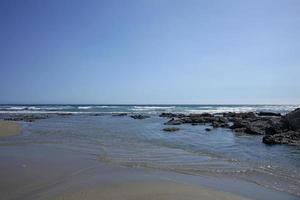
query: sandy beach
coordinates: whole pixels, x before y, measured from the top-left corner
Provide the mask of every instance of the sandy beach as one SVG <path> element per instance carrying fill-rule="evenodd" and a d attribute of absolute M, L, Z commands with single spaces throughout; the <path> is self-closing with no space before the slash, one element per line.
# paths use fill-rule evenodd
<path fill-rule="evenodd" d="M 194 183 L 187 177 L 187 181 L 173 175 L 175 174 L 162 173 L 140 169 L 133 169 L 100 163 L 96 160 L 92 160 L 84 154 L 67 150 L 60 149 L 56 149 L 50 146 L 35 146 L 11 148 L 2 148 L 0 156 L 4 162 L 0 162 L 0 176 L 2 177 L 0 181 L 0 194 L 5 199 L 22 199 L 69 200 L 96 200 L 101 199 L 105 200 L 112 199 L 119 200 L 139 199 L 143 200 L 186 199 L 205 199 L 209 200 L 216 199 L 229 199 L 236 200 L 249 199 L 236 194 L 204 186 Z M 8 152 L 12 152 L 10 156 L 2 156 Z M 20 156 L 21 152 L 27 156 Z M 14 179 L 11 178 L 14 173 Z M 81 160 L 85 162 L 77 162 Z"/>
<path fill-rule="evenodd" d="M 228 193 L 223 192 L 206 188 L 193 186 L 185 184 L 181 184 L 173 182 L 161 181 L 152 181 L 150 182 L 141 181 L 137 182 L 131 182 L 119 183 L 103 185 L 91 189 L 75 192 L 65 193 L 53 199 L 58 200 L 79 200 L 83 199 L 90 200 L 98 200 L 96 199 L 107 200 L 111 199 L 118 200 L 165 200 L 170 199 L 175 200 L 179 200 L 183 199 L 187 200 L 204 199 L 208 200 L 219 199 L 241 200 L 246 198 Z"/>
<path fill-rule="evenodd" d="M 192 176 L 168 172 L 152 170 L 148 170 L 141 168 L 131 168 L 112 165 L 100 162 L 91 155 L 72 149 L 59 148 L 57 145 L 28 145 L 26 146 L 2 146 L 0 153 L 1 162 L 0 165 L 0 194 L 3 199 L 42 200 L 66 200 L 70 199 L 75 200 L 96 200 L 101 199 L 105 200 L 112 199 L 120 200 L 135 199 L 147 200 L 182 199 L 231 199 L 235 200 L 240 199 L 263 199 L 267 198 L 278 199 L 297 199 L 292 196 L 266 189 L 257 185 L 242 181 L 201 176 Z"/>
<path fill-rule="evenodd" d="M 5 137 L 19 134 L 21 130 L 21 128 L 20 124 L 16 123 L 17 122 L 4 121 L 0 121 L 0 137 Z"/>
<path fill-rule="evenodd" d="M 290 155 L 291 147 L 279 146 L 279 151 L 261 143 L 261 139 L 257 137 L 239 137 L 235 135 L 230 130 L 214 129 L 209 132 L 205 131 L 206 125 L 193 126 L 189 125 L 179 125 L 180 129 L 175 133 L 164 132 L 166 119 L 156 115 L 143 119 L 135 119 L 130 116 L 98 115 L 86 114 L 77 115 L 49 115 L 49 117 L 25 115 L 7 116 L 16 120 L 22 119 L 22 133 L 16 137 L 0 137 L 0 197 L 6 200 L 69 200 L 86 200 L 111 199 L 118 200 L 139 199 L 143 200 L 186 199 L 256 199 L 260 200 L 267 199 L 279 200 L 284 199 L 300 199 L 297 195 L 297 178 L 287 180 L 272 176 L 268 172 L 278 173 L 269 166 L 266 170 L 261 168 L 261 164 L 256 168 L 230 159 L 221 154 L 226 153 L 238 152 L 237 158 L 246 155 L 250 158 L 247 150 L 259 149 L 263 152 L 272 150 L 272 153 L 282 160 L 282 151 Z M 17 135 L 21 129 L 19 122 L 1 121 L 1 136 Z M 291 168 L 298 163 L 297 157 L 285 157 L 287 164 Z M 227 152 L 224 148 L 220 149 L 220 154 L 216 155 L 218 147 L 230 147 Z M 282 176 L 288 177 L 294 171 L 290 170 L 287 175 L 280 171 Z M 194 146 L 206 148 L 195 151 Z M 278 189 L 271 187 L 275 180 Z M 264 159 L 268 159 L 265 154 L 261 154 Z M 29 122 L 25 119 L 35 119 Z M 264 160 L 255 160 L 262 163 Z M 250 145 L 249 149 L 244 144 Z"/>

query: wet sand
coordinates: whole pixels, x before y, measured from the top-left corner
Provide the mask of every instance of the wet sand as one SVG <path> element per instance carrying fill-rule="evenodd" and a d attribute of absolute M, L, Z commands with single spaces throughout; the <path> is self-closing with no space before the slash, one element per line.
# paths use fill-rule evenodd
<path fill-rule="evenodd" d="M 21 126 L 17 122 L 5 121 L 0 121 L 0 137 L 5 137 L 19 134 L 21 130 Z"/>
<path fill-rule="evenodd" d="M 93 156 L 73 149 L 60 148 L 55 145 L 26 145 L 14 146 L 2 146 L 0 153 L 0 196 L 4 199 L 27 200 L 53 200 L 72 199 L 77 200 L 120 199 L 124 200 L 131 199 L 155 199 L 159 200 L 170 199 L 244 199 L 298 199 L 282 193 L 266 189 L 255 184 L 234 180 L 227 180 L 220 178 L 215 178 L 199 176 L 194 176 L 154 170 L 146 170 L 142 168 L 130 168 L 107 164 L 101 162 Z"/>
<path fill-rule="evenodd" d="M 279 200 L 284 199 L 298 199 L 300 198 L 281 191 L 269 189 L 261 185 L 241 179 L 219 175 L 212 176 L 205 174 L 196 175 L 154 168 L 144 168 L 143 165 L 127 166 L 104 160 L 102 151 L 106 154 L 118 147 L 114 144 L 113 148 L 106 151 L 100 149 L 106 144 L 101 142 L 107 138 L 99 138 L 98 131 L 113 134 L 115 130 L 111 132 L 99 129 L 91 124 L 84 128 L 82 132 L 78 131 L 78 121 L 67 123 L 62 129 L 59 125 L 63 119 L 69 122 L 67 118 L 50 118 L 56 122 L 51 125 L 51 132 L 46 128 L 50 123 L 42 120 L 22 126 L 22 135 L 18 137 L 0 137 L 0 199 L 13 200 L 53 200 L 72 199 L 76 200 L 121 199 L 139 199 L 143 200 L 152 199 L 220 199 L 256 199 L 260 200 L 267 199 Z M 15 122 L 2 122 L 2 133 L 16 133 L 21 127 Z M 102 117 L 100 121 L 95 118 L 84 119 L 79 116 L 72 119 L 83 121 L 83 123 L 95 121 L 96 124 L 107 123 Z M 136 144 L 134 154 L 141 149 Z M 110 136 L 117 140 L 119 135 Z M 97 131 L 94 135 L 90 128 Z M 85 140 L 87 136 L 93 140 Z M 129 121 L 123 121 L 128 125 Z M 138 123 L 142 121 L 131 121 Z M 115 126 L 115 122 L 110 125 Z M 5 131 L 11 129 L 15 131 Z M 92 141 L 97 139 L 96 143 Z"/>
<path fill-rule="evenodd" d="M 206 188 L 184 184 L 177 183 L 169 181 L 153 181 L 149 182 L 141 181 L 136 182 L 130 182 L 110 184 L 103 185 L 90 189 L 74 192 L 67 193 L 54 198 L 56 200 L 83 200 L 81 199 L 90 200 L 99 200 L 97 199 L 106 200 L 112 199 L 117 200 L 165 200 L 170 199 L 175 200 L 179 200 L 183 199 L 188 200 L 204 199 L 208 200 L 219 199 L 241 200 L 246 198 L 231 194 Z"/>
<path fill-rule="evenodd" d="M 79 200 L 83 199 L 87 200 L 110 199 L 122 200 L 133 199 L 176 199 L 234 199 L 247 199 L 237 195 L 233 194 L 203 187 L 197 184 L 182 182 L 164 175 L 151 171 L 140 169 L 134 169 L 112 165 L 104 164 L 83 153 L 47 146 L 33 145 L 35 146 L 9 147 L 2 147 L 0 154 L 1 161 L 0 166 L 0 196 L 6 199 L 38 199 L 53 200 L 70 199 Z"/>

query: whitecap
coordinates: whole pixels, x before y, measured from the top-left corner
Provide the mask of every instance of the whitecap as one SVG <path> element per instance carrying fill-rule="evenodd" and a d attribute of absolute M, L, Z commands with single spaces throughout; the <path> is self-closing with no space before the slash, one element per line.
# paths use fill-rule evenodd
<path fill-rule="evenodd" d="M 86 110 L 87 109 L 91 109 L 93 107 L 91 106 L 78 106 L 78 109 L 82 109 Z"/>
<path fill-rule="evenodd" d="M 131 110 L 136 111 L 140 111 L 155 110 L 170 110 L 175 108 L 175 106 L 133 106 L 135 107 L 131 108 Z"/>
<path fill-rule="evenodd" d="M 5 108 L 5 110 L 23 110 L 27 107 L 23 106 L 11 106 L 13 107 Z"/>
<path fill-rule="evenodd" d="M 41 110 L 41 108 L 33 106 L 30 106 L 25 109 L 32 110 Z"/>

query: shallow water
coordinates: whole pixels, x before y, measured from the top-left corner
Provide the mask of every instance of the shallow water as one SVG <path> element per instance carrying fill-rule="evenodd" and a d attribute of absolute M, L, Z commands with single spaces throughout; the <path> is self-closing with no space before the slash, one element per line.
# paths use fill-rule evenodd
<path fill-rule="evenodd" d="M 73 151 L 87 154 L 102 162 L 131 167 L 138 167 L 176 172 L 184 174 L 201 175 L 208 175 L 218 177 L 229 177 L 246 180 L 269 188 L 290 193 L 300 196 L 300 148 L 295 146 L 278 145 L 272 146 L 265 145 L 261 141 L 261 136 L 252 136 L 238 135 L 227 129 L 214 129 L 209 132 L 205 132 L 206 125 L 193 126 L 188 124 L 178 126 L 181 130 L 170 134 L 161 130 L 165 127 L 164 123 L 167 119 L 161 118 L 154 114 L 150 118 L 142 120 L 136 120 L 127 116 L 121 117 L 115 117 L 108 114 L 100 116 L 86 115 L 59 116 L 55 115 L 49 118 L 30 123 L 23 123 L 24 130 L 21 135 L 0 140 L 0 146 L 18 146 L 34 144 L 51 144 L 58 148 L 64 148 Z"/>

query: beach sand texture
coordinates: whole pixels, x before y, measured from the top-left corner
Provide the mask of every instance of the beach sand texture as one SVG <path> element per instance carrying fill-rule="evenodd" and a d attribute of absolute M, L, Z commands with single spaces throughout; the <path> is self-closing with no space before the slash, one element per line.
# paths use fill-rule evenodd
<path fill-rule="evenodd" d="M 151 200 L 193 200 L 200 199 L 211 200 L 220 199 L 227 200 L 241 200 L 246 198 L 236 195 L 207 188 L 192 186 L 192 185 L 177 183 L 169 181 L 139 181 L 135 182 L 129 182 L 108 184 L 104 184 L 95 188 L 74 192 L 67 193 L 54 198 L 56 200 L 99 200 L 97 199 L 106 200 Z"/>
<path fill-rule="evenodd" d="M 5 121 L 0 121 L 0 137 L 3 137 L 15 135 L 20 133 L 21 129 L 21 128 L 20 124 L 16 123 L 17 122 Z"/>

